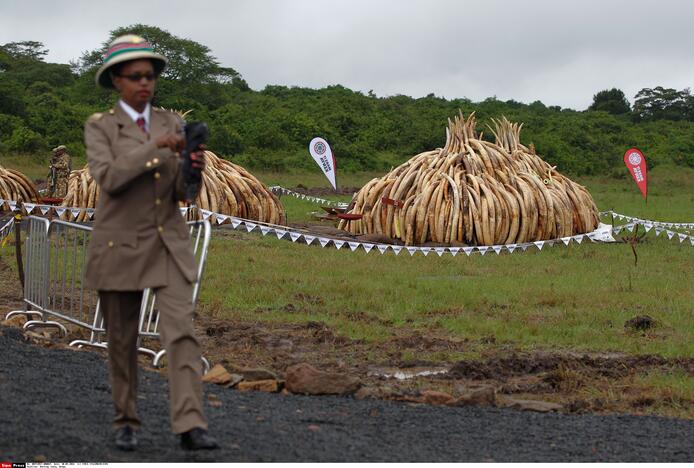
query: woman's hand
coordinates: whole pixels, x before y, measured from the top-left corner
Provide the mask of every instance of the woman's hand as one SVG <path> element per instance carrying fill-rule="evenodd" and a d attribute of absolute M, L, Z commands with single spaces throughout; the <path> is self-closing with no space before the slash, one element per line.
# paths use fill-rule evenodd
<path fill-rule="evenodd" d="M 179 134 L 174 133 L 170 133 L 162 136 L 158 138 L 155 142 L 157 148 L 162 148 L 166 147 L 170 148 L 174 152 L 180 151 L 183 147 L 184 143 L 184 138 Z"/>

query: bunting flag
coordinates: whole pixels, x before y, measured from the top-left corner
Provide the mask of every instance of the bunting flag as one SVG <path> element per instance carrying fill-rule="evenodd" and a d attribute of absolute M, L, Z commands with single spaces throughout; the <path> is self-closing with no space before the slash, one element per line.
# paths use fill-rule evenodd
<path fill-rule="evenodd" d="M 322 205 L 333 206 L 340 208 L 347 208 L 349 204 L 347 203 L 324 199 L 303 194 L 284 188 L 280 186 L 272 186 L 268 188 L 275 194 L 291 196 L 300 199 L 308 200 Z"/>
<path fill-rule="evenodd" d="M 653 227 L 668 227 L 672 229 L 694 229 L 694 223 L 665 222 L 638 218 L 614 212 L 615 211 L 608 210 L 608 211 L 599 212 L 601 216 L 612 216 L 619 220 L 625 220 L 628 222 L 636 222 L 645 226 L 648 226 L 649 231 Z"/>
<path fill-rule="evenodd" d="M 455 256 L 462 250 L 468 257 L 475 252 L 484 255 L 491 250 L 499 255 L 504 251 L 511 253 L 518 251 L 526 251 L 531 245 L 541 250 L 546 246 L 564 245 L 569 246 L 573 242 L 581 244 L 585 238 L 593 242 L 615 242 L 614 236 L 622 231 L 635 232 L 638 226 L 643 226 L 644 232 L 654 231 L 656 236 L 665 233 L 669 240 L 677 239 L 678 243 L 694 246 L 694 236 L 688 233 L 671 231 L 671 229 L 683 230 L 694 229 L 694 223 L 680 223 L 646 220 L 610 211 L 601 212 L 600 216 L 611 216 L 615 219 L 628 221 L 628 223 L 614 226 L 601 223 L 596 230 L 588 233 L 555 239 L 516 244 L 486 246 L 450 247 L 407 246 L 350 241 L 311 235 L 285 226 L 278 226 L 190 207 L 184 207 L 179 209 L 182 216 L 188 217 L 191 212 L 198 213 L 195 218 L 212 219 L 218 224 L 230 224 L 233 229 L 241 228 L 248 232 L 259 231 L 264 236 L 272 233 L 279 239 L 287 239 L 295 242 L 303 237 L 305 245 L 313 245 L 316 238 L 322 249 L 332 244 L 339 251 L 346 243 L 350 250 L 355 252 L 361 248 L 367 253 L 374 251 L 384 254 L 390 250 L 397 256 L 404 249 L 412 256 L 418 253 L 427 256 L 432 251 L 439 257 L 448 254 Z M 31 203 L 23 204 L 8 200 L 0 199 L 0 206 L 14 207 L 14 210 L 27 214 L 35 212 L 45 216 L 52 211 L 59 216 L 67 213 L 68 217 L 76 218 L 80 213 L 85 212 L 92 219 L 95 210 L 76 207 L 60 207 Z M 0 233 L 6 237 L 13 226 L 12 219 L 0 229 Z"/>

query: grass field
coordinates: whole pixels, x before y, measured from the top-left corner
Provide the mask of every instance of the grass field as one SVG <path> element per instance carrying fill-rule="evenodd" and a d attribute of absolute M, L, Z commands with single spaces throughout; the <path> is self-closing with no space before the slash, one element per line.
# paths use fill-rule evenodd
<path fill-rule="evenodd" d="M 691 359 L 694 355 L 694 289 L 692 285 L 694 246 L 651 233 L 637 246 L 638 266 L 629 244 L 574 244 L 512 254 L 473 256 L 400 255 L 311 247 L 238 231 L 214 238 L 211 249 L 202 300 L 208 312 L 224 320 L 276 323 L 323 322 L 338 334 L 374 344 L 388 342 L 400 333 L 443 336 L 465 341 L 464 349 L 427 351 L 405 350 L 401 358 L 448 362 L 510 352 L 574 351 L 652 355 Z M 658 370 L 639 373 L 631 379 L 595 380 L 586 375 L 570 398 L 613 402 L 616 411 L 632 411 L 694 418 L 694 375 L 678 370 Z M 676 222 L 694 222 L 694 170 L 658 168 L 651 175 L 651 192 L 646 205 L 632 180 L 604 178 L 577 179 L 589 188 L 599 208 L 648 219 Z M 290 222 L 309 221 L 316 204 L 283 196 Z M 325 186 L 326 182 L 314 175 L 303 182 L 295 175 L 261 174 L 261 180 L 286 186 Z M 628 319 L 647 314 L 657 320 L 657 327 L 642 333 L 624 328 Z M 356 187 L 375 174 L 352 175 Z M 651 404 L 640 408 L 643 399 Z"/>
<path fill-rule="evenodd" d="M 463 348 L 425 352 L 405 349 L 402 358 L 451 363 L 461 359 L 479 359 L 491 353 L 553 351 L 620 353 L 690 359 L 694 357 L 694 289 L 692 285 L 694 246 L 651 233 L 637 246 L 638 266 L 628 244 L 574 244 L 510 254 L 428 256 L 343 250 L 312 246 L 220 228 L 213 235 L 201 298 L 202 312 L 217 319 L 270 325 L 320 322 L 341 336 L 372 345 L 386 343 L 400 333 L 442 336 L 467 343 Z M 650 194 L 646 205 L 631 178 L 575 178 L 589 189 L 601 211 L 609 209 L 628 215 L 670 222 L 694 222 L 694 170 L 681 168 L 658 167 L 649 174 Z M 583 389 L 584 394 L 609 399 L 612 393 L 638 388 L 657 399 L 647 412 L 694 418 L 694 375 L 685 371 L 655 370 L 630 377 L 620 388 L 594 386 Z M 329 187 L 320 172 L 305 174 L 255 173 L 266 185 Z M 286 196 L 282 198 L 290 222 L 310 222 L 318 205 Z M 625 321 L 639 315 L 650 315 L 658 325 L 644 332 L 625 329 Z M 345 174 L 340 181 L 342 186 L 358 187 L 378 173 Z M 323 197 L 347 202 L 349 197 Z M 11 162 L 2 161 L 4 166 L 15 167 Z"/>
<path fill-rule="evenodd" d="M 215 237 L 210 253 L 203 301 L 218 303 L 222 315 L 252 320 L 283 321 L 322 320 L 350 337 L 377 340 L 388 336 L 393 327 L 437 328 L 461 337 L 495 336 L 497 340 L 528 348 L 554 346 L 582 349 L 661 354 L 665 356 L 694 356 L 694 289 L 690 287 L 694 247 L 651 234 L 636 248 L 640 259 L 636 268 L 630 245 L 573 244 L 522 253 L 465 257 L 379 254 L 309 247 L 258 235 L 237 233 Z M 694 179 L 694 171 L 655 171 L 655 181 L 666 181 L 667 188 L 654 187 L 646 207 L 631 180 L 590 179 L 584 181 L 601 209 L 610 208 L 626 214 L 669 221 L 694 221 L 694 188 L 685 181 Z M 662 323 L 649 337 L 635 336 L 623 330 L 626 319 L 647 313 Z M 282 198 L 293 221 L 309 218 L 316 205 L 289 197 Z M 267 176 L 267 180 L 282 184 L 281 176 Z"/>

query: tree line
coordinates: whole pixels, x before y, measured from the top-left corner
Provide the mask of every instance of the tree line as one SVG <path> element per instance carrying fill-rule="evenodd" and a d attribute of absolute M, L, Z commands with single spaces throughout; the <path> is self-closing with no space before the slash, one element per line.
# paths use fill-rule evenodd
<path fill-rule="evenodd" d="M 212 130 L 208 147 L 216 153 L 251 169 L 282 170 L 314 168 L 306 147 L 314 136 L 323 136 L 333 147 L 340 170 L 386 170 L 416 154 L 444 145 L 446 120 L 460 110 L 467 115 L 474 111 L 478 118 L 478 129 L 487 139 L 491 134 L 486 127 L 489 118 L 503 116 L 524 123 L 521 139 L 527 145 L 532 143 L 543 158 L 563 171 L 574 174 L 621 173 L 622 156 L 627 147 L 638 146 L 647 156 L 650 164 L 676 164 L 694 167 L 694 98 L 687 89 L 681 91 L 659 87 L 642 89 L 635 97 L 633 107 L 620 89 L 610 89 L 597 92 L 590 107 L 583 111 L 544 105 L 540 100 L 529 104 L 491 97 L 477 103 L 465 98 L 445 99 L 432 94 L 418 99 L 403 95 L 377 97 L 371 92 L 365 94 L 339 85 L 318 89 L 269 85 L 260 91 L 252 90 L 237 70 L 221 66 L 208 47 L 156 27 L 138 24 L 116 29 L 100 47 L 67 64 L 45 63 L 47 51 L 42 43 L 34 41 L 14 42 L 0 46 L 0 154 L 19 153 L 45 156 L 51 147 L 65 143 L 73 155 L 84 155 L 82 129 L 87 116 L 114 106 L 116 94 L 96 87 L 93 79 L 111 38 L 133 31 L 151 41 L 154 48 L 170 58 L 170 65 L 158 82 L 154 104 L 170 109 L 193 110 L 188 119 L 206 121 Z"/>

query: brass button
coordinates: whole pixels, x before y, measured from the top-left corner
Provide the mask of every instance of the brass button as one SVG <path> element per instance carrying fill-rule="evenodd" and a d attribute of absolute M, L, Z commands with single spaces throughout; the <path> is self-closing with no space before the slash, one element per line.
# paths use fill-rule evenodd
<path fill-rule="evenodd" d="M 157 198 L 156 200 L 155 198 L 155 205 L 160 205 L 161 203 L 161 199 Z"/>
<path fill-rule="evenodd" d="M 114 246 L 114 242 L 113 241 L 109 241 L 108 243 L 108 247 L 112 247 Z"/>
<path fill-rule="evenodd" d="M 157 164 L 159 163 L 159 159 L 155 157 L 156 158 L 153 158 L 152 162 L 153 164 Z"/>
<path fill-rule="evenodd" d="M 157 226 L 159 227 L 157 228 L 160 233 L 162 233 L 164 231 L 164 227 L 160 225 L 161 226 Z"/>
<path fill-rule="evenodd" d="M 145 165 L 148 169 L 149 168 L 152 166 L 152 162 L 148 161 L 147 161 Z"/>
<path fill-rule="evenodd" d="M 159 179 L 161 176 L 159 172 L 155 172 L 154 174 L 154 178 L 157 179 Z"/>

